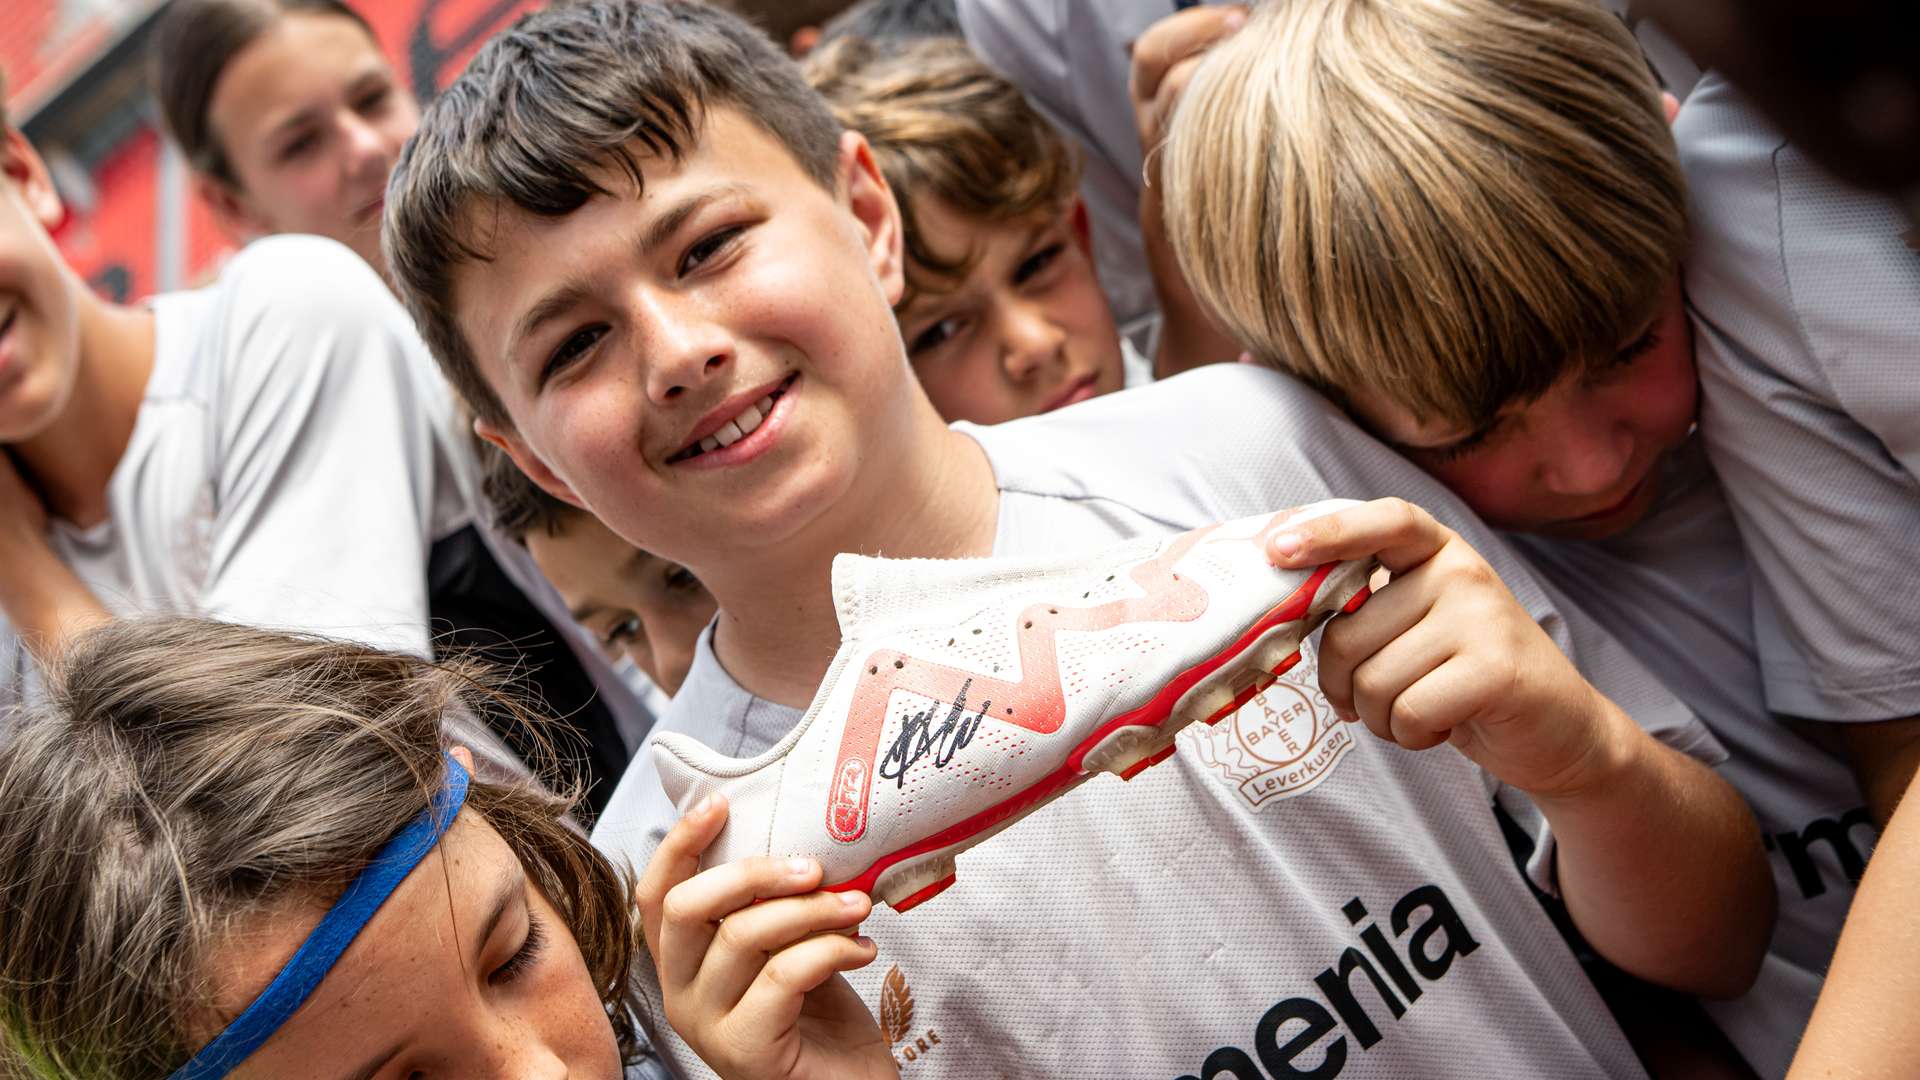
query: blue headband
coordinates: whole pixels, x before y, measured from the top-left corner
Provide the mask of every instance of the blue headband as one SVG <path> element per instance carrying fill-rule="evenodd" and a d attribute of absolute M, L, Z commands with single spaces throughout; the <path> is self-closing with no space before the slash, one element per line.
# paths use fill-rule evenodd
<path fill-rule="evenodd" d="M 381 905 L 435 845 L 454 820 L 466 798 L 469 772 L 448 753 L 446 783 L 427 808 L 384 846 L 350 884 L 262 994 L 188 1062 L 173 1073 L 170 1080 L 219 1080 L 266 1042 L 307 999 Z"/>

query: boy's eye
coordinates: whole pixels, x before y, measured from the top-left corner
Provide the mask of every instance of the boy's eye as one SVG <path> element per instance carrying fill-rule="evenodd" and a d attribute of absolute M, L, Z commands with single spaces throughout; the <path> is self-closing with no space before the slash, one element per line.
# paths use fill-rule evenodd
<path fill-rule="evenodd" d="M 1493 430 L 1489 428 L 1476 432 L 1461 440 L 1443 446 L 1419 449 L 1421 455 L 1438 464 L 1447 464 L 1468 456 L 1485 445 Z"/>
<path fill-rule="evenodd" d="M 545 932 L 541 921 L 529 908 L 527 934 L 520 948 L 489 975 L 489 982 L 495 985 L 509 984 L 520 976 L 537 961 L 545 943 Z"/>
<path fill-rule="evenodd" d="M 664 582 L 669 589 L 676 592 L 683 591 L 701 590 L 703 587 L 696 577 L 684 567 L 673 565 L 664 572 Z"/>
<path fill-rule="evenodd" d="M 642 631 L 641 621 L 637 615 L 629 615 L 628 617 L 610 627 L 603 637 L 603 643 L 611 647 L 616 646 L 639 635 Z"/>
<path fill-rule="evenodd" d="M 317 136 L 311 132 L 306 132 L 301 134 L 282 146 L 279 156 L 281 161 L 290 161 L 304 155 L 316 146 L 318 141 Z"/>
<path fill-rule="evenodd" d="M 959 317 L 953 316 L 938 321 L 915 336 L 908 344 L 909 355 L 914 356 L 938 348 L 959 335 L 962 321 Z"/>
<path fill-rule="evenodd" d="M 544 386 L 548 381 L 586 353 L 608 331 L 605 325 L 594 325 L 577 330 L 564 339 L 551 355 L 540 373 L 540 385 Z"/>
<path fill-rule="evenodd" d="M 678 272 L 682 276 L 692 272 L 725 249 L 745 230 L 739 226 L 730 226 L 706 235 L 694 243 L 682 257 Z"/>
<path fill-rule="evenodd" d="M 1643 335 L 1617 353 L 1608 366 L 1614 368 L 1629 366 L 1658 347 L 1662 341 L 1657 328 L 1649 328 Z"/>
<path fill-rule="evenodd" d="M 1035 277 L 1054 263 L 1064 250 L 1065 245 L 1061 243 L 1053 243 L 1032 254 L 1017 267 L 1014 276 L 1015 285 L 1023 284 Z"/>

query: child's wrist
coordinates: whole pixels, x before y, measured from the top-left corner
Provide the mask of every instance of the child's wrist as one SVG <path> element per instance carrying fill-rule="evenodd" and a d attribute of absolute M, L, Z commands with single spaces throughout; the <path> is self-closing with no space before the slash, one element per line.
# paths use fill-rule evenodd
<path fill-rule="evenodd" d="M 1589 685 L 1583 684 L 1588 700 L 1570 713 L 1583 730 L 1581 747 L 1565 767 L 1554 772 L 1538 784 L 1523 789 L 1544 811 L 1551 805 L 1565 806 L 1617 795 L 1633 786 L 1632 779 L 1647 766 L 1648 737 L 1621 709 Z"/>

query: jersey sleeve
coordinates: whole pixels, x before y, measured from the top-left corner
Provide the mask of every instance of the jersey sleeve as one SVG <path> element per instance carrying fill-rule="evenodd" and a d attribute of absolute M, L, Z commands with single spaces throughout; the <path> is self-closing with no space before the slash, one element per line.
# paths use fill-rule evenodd
<path fill-rule="evenodd" d="M 381 279 L 346 247 L 314 238 L 288 237 L 259 241 L 236 258 L 222 275 L 215 333 L 200 337 L 222 368 L 215 420 L 217 475 L 202 608 L 211 617 L 331 635 L 425 655 L 429 650 L 426 566 L 438 494 L 435 419 L 446 403 L 426 400 L 434 384 L 418 377 L 425 349 Z"/>
<path fill-rule="evenodd" d="M 1703 397 L 1701 428 L 1739 526 L 1753 568 L 1755 634 L 1769 707 L 1776 712 L 1826 721 L 1875 721 L 1920 715 L 1920 657 L 1911 647 L 1920 627 L 1920 478 L 1920 236 L 1891 201 L 1854 191 L 1830 178 L 1790 146 L 1717 77 L 1709 76 L 1689 101 L 1676 128 L 1693 193 L 1694 240 L 1686 272 Z"/>

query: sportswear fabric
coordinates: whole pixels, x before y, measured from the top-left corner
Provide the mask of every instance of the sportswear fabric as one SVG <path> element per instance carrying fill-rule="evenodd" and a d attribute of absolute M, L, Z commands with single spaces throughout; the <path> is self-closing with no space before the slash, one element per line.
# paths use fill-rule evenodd
<path fill-rule="evenodd" d="M 1578 543 L 1517 534 L 1508 537 L 1538 571 L 1611 633 L 1699 716 L 1730 754 L 1717 770 L 1749 801 L 1761 825 L 1779 894 L 1779 917 L 1757 982 L 1742 998 L 1701 1003 L 1762 1077 L 1783 1077 L 1812 1009 L 1861 873 L 1877 835 L 1849 767 L 1834 751 L 1767 711 L 1755 649 L 1747 564 L 1731 510 L 1696 436 L 1665 462 L 1655 503 L 1643 519 L 1620 536 Z"/>
<path fill-rule="evenodd" d="M 1338 1077 L 1638 1077 L 1643 1071 L 1528 884 L 1552 890 L 1552 839 L 1536 809 L 1449 748 L 1413 754 L 1332 718 L 1309 649 L 1297 668 L 1218 727 L 1188 727 L 1175 757 L 1126 784 L 1101 776 L 962 856 L 958 884 L 904 917 L 880 909 L 862 927 L 879 945 L 879 959 L 848 978 L 877 1015 L 906 1078 L 1036 1076 L 1252 1076 L 1318 1067 Z M 1475 545 L 1586 676 L 1657 737 L 1711 761 L 1720 751 L 1706 730 L 1612 639 L 1565 601 L 1447 492 L 1287 375 L 1228 363 L 994 428 L 956 425 L 986 449 L 1001 493 L 994 555 L 1014 557 L 1105 545 L 1333 497 L 1402 496 L 1426 506 Z M 761 752 L 796 722 L 801 710 L 758 699 L 734 683 L 716 660 L 708 630 L 687 680 L 661 724 L 737 757 Z M 642 866 L 675 815 L 645 763 L 625 776 L 593 838 L 605 850 Z M 665 1025 L 651 964 L 639 965 L 655 1043 L 686 1077 L 712 1075 Z M 1497 803 L 1534 842 L 1525 877 L 1517 869 L 1493 808 Z"/>
<path fill-rule="evenodd" d="M 1920 575 L 1920 385 L 1920 234 L 1892 200 L 1854 190 L 1827 175 L 1787 142 L 1718 75 L 1709 75 L 1691 96 L 1675 127 L 1691 192 L 1692 242 L 1685 269 L 1702 389 L 1701 426 L 1753 566 L 1755 636 L 1768 704 L 1778 713 L 1824 721 L 1875 721 L 1920 716 Z"/>

